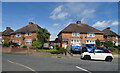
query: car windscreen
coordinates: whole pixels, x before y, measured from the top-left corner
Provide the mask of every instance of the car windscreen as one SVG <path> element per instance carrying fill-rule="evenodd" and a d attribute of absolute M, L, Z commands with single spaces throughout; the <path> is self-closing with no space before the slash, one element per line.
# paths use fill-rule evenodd
<path fill-rule="evenodd" d="M 86 47 L 91 48 L 95 47 L 94 46 L 94 44 L 86 44 Z"/>

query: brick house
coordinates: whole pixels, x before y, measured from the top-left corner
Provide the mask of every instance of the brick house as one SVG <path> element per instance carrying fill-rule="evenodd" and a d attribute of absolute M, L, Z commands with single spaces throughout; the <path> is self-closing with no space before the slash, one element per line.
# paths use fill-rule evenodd
<path fill-rule="evenodd" d="M 118 37 L 120 36 L 111 30 L 110 31 L 110 27 L 107 28 L 101 31 L 104 32 L 104 41 L 113 41 L 114 45 L 118 46 Z"/>
<path fill-rule="evenodd" d="M 38 38 L 35 37 L 37 37 L 36 30 L 41 30 L 42 28 L 36 24 L 32 23 L 33 22 L 29 22 L 29 25 L 27 25 L 13 32 L 12 32 L 11 36 L 11 40 L 14 42 L 20 44 L 18 45 L 22 45 L 31 46 L 32 45 L 32 41 Z"/>
<path fill-rule="evenodd" d="M 2 40 L 10 41 L 8 40 L 12 39 L 10 37 L 12 32 L 13 32 L 15 31 L 10 28 L 11 27 L 6 27 L 6 31 L 5 29 L 2 33 Z"/>
<path fill-rule="evenodd" d="M 71 48 L 72 44 L 73 45 L 83 46 L 81 45 L 85 43 L 88 44 L 95 44 L 95 40 L 98 39 L 101 41 L 105 40 L 104 39 L 104 37 L 103 32 L 100 31 L 86 24 L 81 24 L 81 21 L 77 21 L 76 23 L 72 23 L 70 24 L 65 28 L 61 31 L 60 32 L 58 35 L 58 39 L 60 40 L 60 47 L 63 47 L 68 46 L 66 47 Z"/>

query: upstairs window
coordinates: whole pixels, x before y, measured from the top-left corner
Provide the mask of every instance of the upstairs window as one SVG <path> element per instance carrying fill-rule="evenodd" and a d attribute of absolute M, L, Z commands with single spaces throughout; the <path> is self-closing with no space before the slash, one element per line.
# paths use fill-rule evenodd
<path fill-rule="evenodd" d="M 95 34 L 91 33 L 86 36 L 90 37 L 95 37 Z"/>
<path fill-rule="evenodd" d="M 33 34 L 29 32 L 25 34 L 27 36 L 31 36 Z"/>
<path fill-rule="evenodd" d="M 80 35 L 80 33 L 72 33 L 72 37 L 73 36 L 79 37 Z"/>
<path fill-rule="evenodd" d="M 21 37 L 21 36 L 20 32 L 19 34 L 16 34 L 16 37 Z"/>

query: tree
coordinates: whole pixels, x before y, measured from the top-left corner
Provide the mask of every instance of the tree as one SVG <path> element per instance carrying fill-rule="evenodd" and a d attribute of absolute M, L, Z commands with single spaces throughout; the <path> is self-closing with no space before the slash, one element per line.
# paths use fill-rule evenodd
<path fill-rule="evenodd" d="M 105 43 L 104 41 L 104 46 L 107 47 L 113 47 L 113 42 L 111 41 L 106 41 Z"/>
<path fill-rule="evenodd" d="M 100 40 L 98 39 L 94 42 L 96 42 L 96 47 L 100 47 Z"/>
<path fill-rule="evenodd" d="M 37 41 L 39 41 L 42 45 L 42 47 L 44 43 L 46 43 L 50 36 L 50 34 L 47 29 L 40 29 L 42 30 L 37 30 Z"/>
<path fill-rule="evenodd" d="M 4 47 L 8 47 L 9 45 L 8 41 L 4 40 L 2 43 L 3 48 Z"/>
<path fill-rule="evenodd" d="M 40 49 L 42 46 L 41 42 L 37 41 L 34 41 L 32 44 L 32 49 Z"/>

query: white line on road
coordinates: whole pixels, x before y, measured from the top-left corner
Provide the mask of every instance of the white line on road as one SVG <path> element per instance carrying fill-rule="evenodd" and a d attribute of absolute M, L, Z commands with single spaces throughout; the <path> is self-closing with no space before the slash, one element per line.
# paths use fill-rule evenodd
<path fill-rule="evenodd" d="M 8 62 L 21 66 L 26 68 L 36 73 L 37 73 L 35 70 L 29 67 L 22 64 L 13 62 L 9 60 L 8 61 Z"/>
<path fill-rule="evenodd" d="M 85 71 L 89 73 L 93 73 L 89 71 L 78 66 L 76 66 L 76 68 L 81 69 L 83 71 Z"/>

